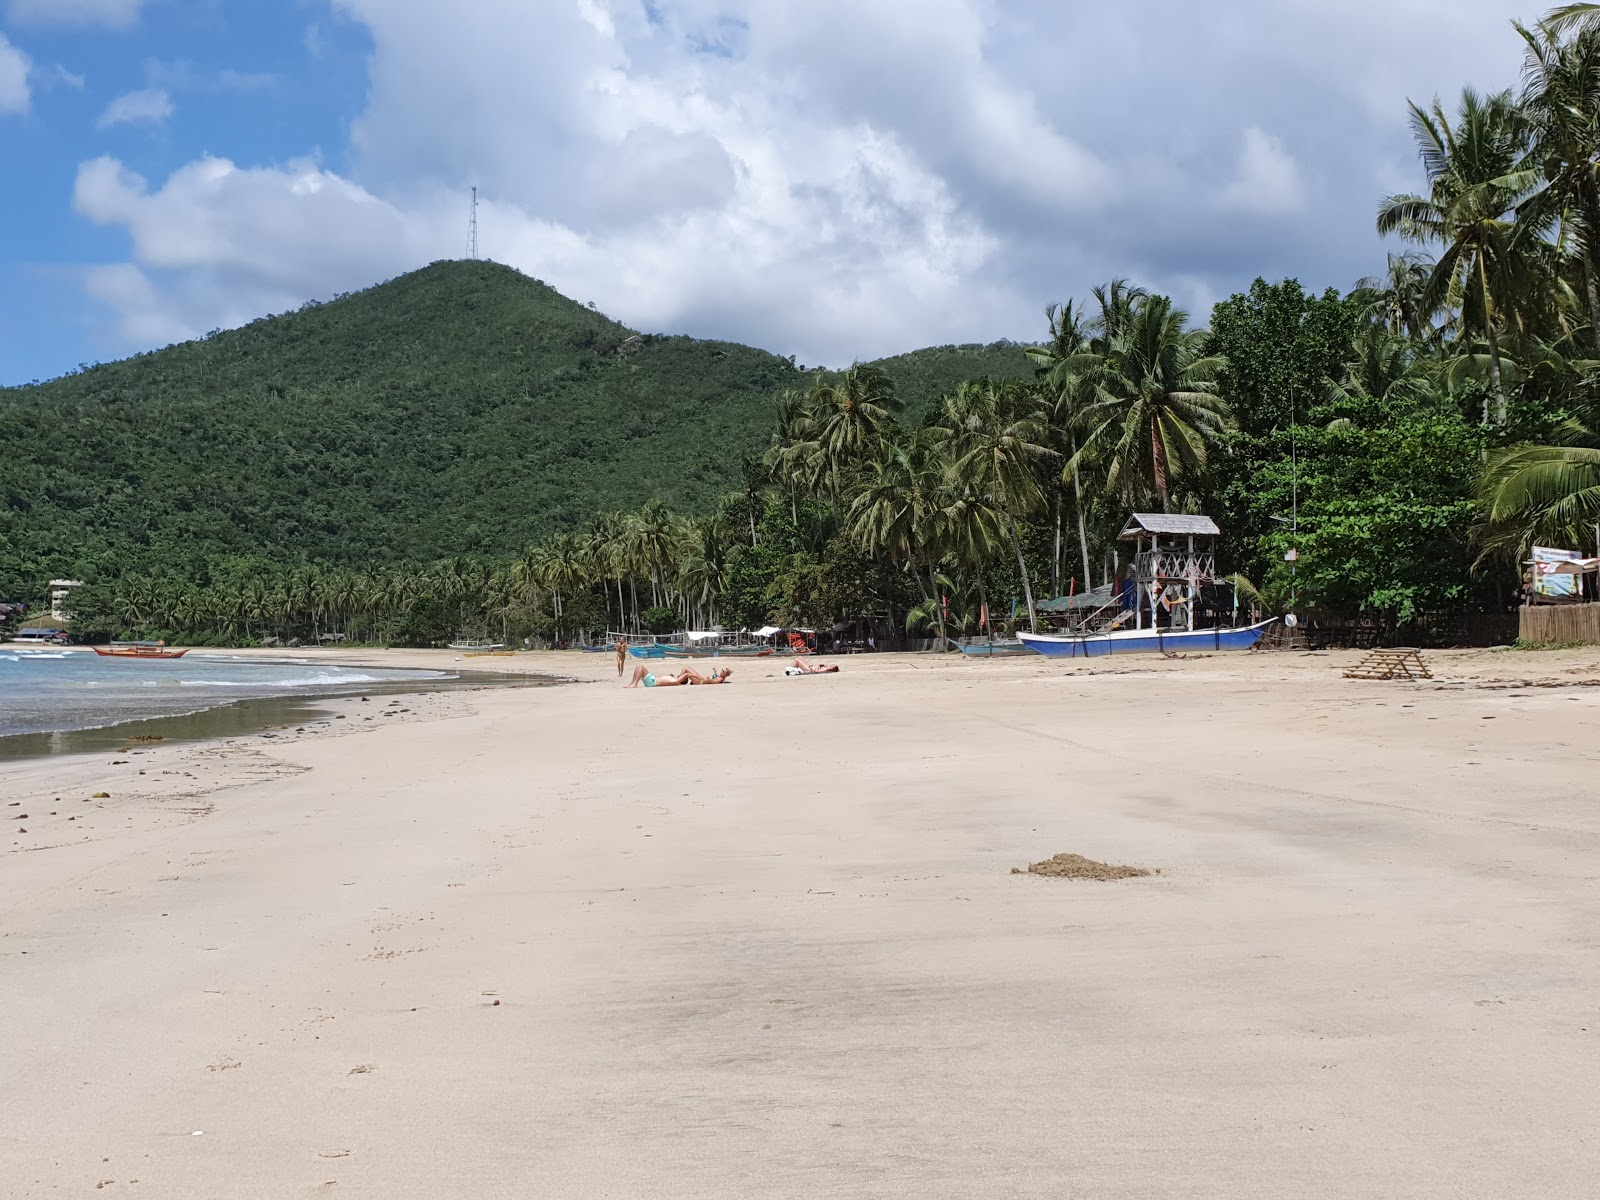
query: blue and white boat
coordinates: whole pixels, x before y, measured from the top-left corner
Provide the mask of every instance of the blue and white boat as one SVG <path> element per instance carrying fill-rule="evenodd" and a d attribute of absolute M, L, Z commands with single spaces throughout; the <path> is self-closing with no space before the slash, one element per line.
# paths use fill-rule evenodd
<path fill-rule="evenodd" d="M 1050 657 L 1085 658 L 1138 653 L 1180 653 L 1202 651 L 1244 650 L 1253 648 L 1277 618 L 1273 618 L 1250 626 L 1242 627 L 1188 630 L 1184 629 L 1133 629 L 1077 635 L 1018 633 L 1019 640 L 1030 649 Z"/>
<path fill-rule="evenodd" d="M 1252 649 L 1277 618 L 1245 626 L 1200 627 L 1203 615 L 1237 621 L 1238 601 L 1235 588 L 1229 619 L 1227 606 L 1206 599 L 1207 591 L 1219 588 L 1213 546 L 1221 531 L 1210 518 L 1202 515 L 1134 513 L 1117 540 L 1135 543 L 1136 550 L 1121 588 L 1106 588 L 1095 618 L 1121 608 L 1109 627 L 1050 633 L 1019 633 L 1019 640 L 1030 649 L 1050 657 L 1087 658 L 1136 653 L 1173 653 Z"/>

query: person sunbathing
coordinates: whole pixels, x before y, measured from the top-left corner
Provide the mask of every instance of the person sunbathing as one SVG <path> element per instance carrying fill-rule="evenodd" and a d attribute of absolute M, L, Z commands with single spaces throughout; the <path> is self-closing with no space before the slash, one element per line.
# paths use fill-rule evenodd
<path fill-rule="evenodd" d="M 647 667 L 641 666 L 636 669 L 632 680 L 626 687 L 660 687 L 705 685 L 727 683 L 732 668 L 724 668 L 719 671 L 714 669 L 709 677 L 701 674 L 690 666 L 686 666 L 676 675 L 654 675 Z"/>
<path fill-rule="evenodd" d="M 677 675 L 656 675 L 644 666 L 638 666 L 635 671 L 630 682 L 625 687 L 632 688 L 642 686 L 649 688 L 660 687 L 685 686 L 693 683 L 695 672 L 690 668 L 686 668 Z"/>
<path fill-rule="evenodd" d="M 805 674 L 809 675 L 831 673 L 838 673 L 840 669 L 837 665 L 831 665 L 818 662 L 814 664 L 807 664 L 797 657 L 793 664 L 793 668 L 787 671 L 786 674 Z"/>

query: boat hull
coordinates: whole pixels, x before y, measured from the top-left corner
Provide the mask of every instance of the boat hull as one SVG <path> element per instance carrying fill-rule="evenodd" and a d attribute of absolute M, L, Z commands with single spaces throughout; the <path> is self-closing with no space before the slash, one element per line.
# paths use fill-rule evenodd
<path fill-rule="evenodd" d="M 950 643 L 964 655 L 972 657 L 993 657 L 1025 655 L 1032 652 L 1028 646 L 1016 641 L 1006 641 L 991 643 L 981 643 L 967 644 L 954 641 Z"/>
<path fill-rule="evenodd" d="M 105 657 L 152 659 L 178 659 L 188 653 L 188 648 L 172 650 L 128 647 L 104 647 L 96 645 L 91 647 L 98 656 Z"/>
<path fill-rule="evenodd" d="M 1031 650 L 1048 657 L 1087 658 L 1140 653 L 1179 653 L 1195 651 L 1247 650 L 1253 648 L 1276 618 L 1249 627 L 1227 628 L 1187 631 L 1134 630 L 1105 634 L 1080 636 L 1021 633 L 1018 639 Z"/>

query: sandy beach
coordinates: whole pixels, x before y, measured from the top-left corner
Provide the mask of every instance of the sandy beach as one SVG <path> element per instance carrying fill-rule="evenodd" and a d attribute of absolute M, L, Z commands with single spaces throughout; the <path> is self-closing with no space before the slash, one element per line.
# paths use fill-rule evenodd
<path fill-rule="evenodd" d="M 1430 653 L 1432 683 L 1346 681 L 1353 654 L 1248 654 L 1088 663 L 898 655 L 850 657 L 837 677 L 783 678 L 776 663 L 738 662 L 728 688 L 624 690 L 609 655 L 525 655 L 492 664 L 579 678 L 573 686 L 339 700 L 324 721 L 223 741 L 0 765 L 0 1197 L 891 1197 L 1587 1197 L 1600 1176 L 1600 686 L 1600 651 Z M 1114 882 L 1043 878 L 1011 871 L 1061 852 L 1160 872 Z M 456 666 L 453 653 L 348 651 L 327 660 Z"/>

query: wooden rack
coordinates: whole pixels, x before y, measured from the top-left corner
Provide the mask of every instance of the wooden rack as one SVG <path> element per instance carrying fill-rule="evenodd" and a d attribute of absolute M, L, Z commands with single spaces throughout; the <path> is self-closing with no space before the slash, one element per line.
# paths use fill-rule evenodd
<path fill-rule="evenodd" d="M 1379 680 L 1405 679 L 1412 680 L 1429 680 L 1433 677 L 1423 658 L 1420 650 L 1413 648 L 1373 649 L 1357 666 L 1344 672 L 1344 677 L 1352 679 Z"/>

